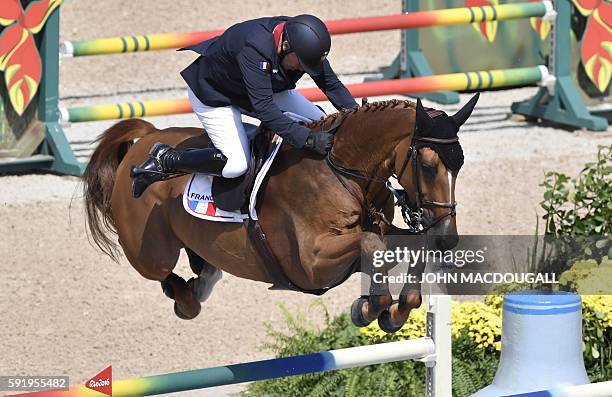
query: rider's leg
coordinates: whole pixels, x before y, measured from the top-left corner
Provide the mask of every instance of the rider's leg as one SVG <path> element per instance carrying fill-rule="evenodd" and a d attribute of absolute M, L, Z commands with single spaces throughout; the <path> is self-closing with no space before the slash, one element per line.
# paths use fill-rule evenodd
<path fill-rule="evenodd" d="M 282 91 L 273 95 L 273 100 L 281 110 L 299 115 L 312 120 L 317 120 L 325 116 L 325 113 L 296 90 L 285 90 L 287 91 Z"/>
<path fill-rule="evenodd" d="M 242 175 L 248 170 L 250 158 L 249 151 L 249 139 L 244 128 L 241 117 L 241 112 L 235 106 L 215 107 L 211 107 L 201 103 L 189 88 L 188 93 L 194 111 L 214 145 L 227 159 L 227 164 L 223 167 L 222 176 L 228 178 L 234 178 Z"/>
<path fill-rule="evenodd" d="M 188 94 L 194 111 L 214 144 L 213 148 L 178 150 L 161 143 L 157 143 L 152 147 L 147 160 L 141 166 L 132 168 L 133 187 L 132 193 L 135 198 L 139 197 L 150 184 L 164 179 L 170 174 L 180 172 L 192 173 L 198 172 L 230 178 L 237 177 L 245 173 L 249 165 L 249 141 L 241 121 L 241 115 L 237 108 L 231 106 L 215 108 L 202 104 L 189 88 Z"/>

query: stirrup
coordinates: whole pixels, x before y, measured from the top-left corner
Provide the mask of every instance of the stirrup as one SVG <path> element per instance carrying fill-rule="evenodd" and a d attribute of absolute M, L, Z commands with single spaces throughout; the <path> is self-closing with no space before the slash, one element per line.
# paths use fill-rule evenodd
<path fill-rule="evenodd" d="M 132 196 L 135 198 L 139 198 L 150 185 L 156 182 L 162 181 L 171 178 L 173 174 L 166 173 L 153 170 L 149 170 L 133 166 L 130 172 L 130 175 L 132 179 Z"/>

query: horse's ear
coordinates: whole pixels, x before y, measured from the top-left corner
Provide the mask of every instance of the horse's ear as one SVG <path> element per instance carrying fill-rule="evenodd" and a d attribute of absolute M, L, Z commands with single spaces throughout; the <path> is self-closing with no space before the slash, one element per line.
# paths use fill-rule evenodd
<path fill-rule="evenodd" d="M 425 110 L 419 97 L 416 104 L 416 127 L 421 131 L 428 131 L 433 127 L 433 122 Z"/>
<path fill-rule="evenodd" d="M 465 105 L 455 114 L 452 117 L 456 124 L 458 128 L 464 124 L 467 120 L 471 114 L 479 98 L 480 93 L 478 93 L 472 97 L 469 102 Z"/>

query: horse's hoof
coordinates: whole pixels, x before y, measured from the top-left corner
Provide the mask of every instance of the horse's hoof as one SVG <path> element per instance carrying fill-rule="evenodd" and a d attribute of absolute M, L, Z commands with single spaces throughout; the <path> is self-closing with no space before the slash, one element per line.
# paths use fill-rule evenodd
<path fill-rule="evenodd" d="M 371 294 L 368 299 L 369 305 L 369 309 L 376 313 L 381 313 L 389 308 L 395 302 L 390 294 Z"/>
<path fill-rule="evenodd" d="M 182 312 L 179 305 L 178 305 L 176 301 L 174 304 L 174 311 L 177 317 L 178 317 L 184 320 L 190 320 L 194 318 L 199 314 L 200 310 L 197 311 L 194 315 L 190 316 Z"/>
<path fill-rule="evenodd" d="M 402 328 L 403 324 L 397 326 L 392 323 L 391 315 L 389 310 L 384 310 L 378 318 L 378 324 L 381 330 L 389 334 L 392 334 L 398 331 Z"/>
<path fill-rule="evenodd" d="M 351 317 L 353 324 L 357 327 L 364 327 L 372 323 L 366 319 L 363 314 L 362 308 L 364 304 L 369 300 L 364 297 L 360 297 L 354 301 L 351 307 Z"/>

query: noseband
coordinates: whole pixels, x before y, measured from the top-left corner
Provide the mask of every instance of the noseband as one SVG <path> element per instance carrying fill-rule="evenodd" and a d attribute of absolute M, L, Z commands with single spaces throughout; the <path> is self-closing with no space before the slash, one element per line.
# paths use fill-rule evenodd
<path fill-rule="evenodd" d="M 331 157 L 331 151 L 327 153 L 326 160 L 331 169 L 340 174 L 364 180 L 382 183 L 396 199 L 395 206 L 400 208 L 404 221 L 408 226 L 408 232 L 412 234 L 421 234 L 426 232 L 448 217 L 456 217 L 456 201 L 444 203 L 430 200 L 424 197 L 422 193 L 420 184 L 421 178 L 419 165 L 420 161 L 419 151 L 416 144 L 420 142 L 440 144 L 453 144 L 458 142 L 458 137 L 446 139 L 417 136 L 415 130 L 409 151 L 411 155 L 407 155 L 399 172 L 394 177 L 399 182 L 405 171 L 411 159 L 414 159 L 413 164 L 413 171 L 415 178 L 415 207 L 414 209 L 409 205 L 407 192 L 403 189 L 395 189 L 389 181 L 379 177 L 367 175 L 365 171 L 348 168 L 334 162 Z M 450 210 L 447 213 L 434 219 L 432 222 L 423 227 L 423 215 L 424 209 L 432 209 L 434 208 L 446 208 Z M 429 117 L 434 117 L 440 114 L 435 111 Z M 343 183 L 344 187 L 351 192 L 351 190 Z M 337 124 L 336 129 L 340 126 Z"/>

